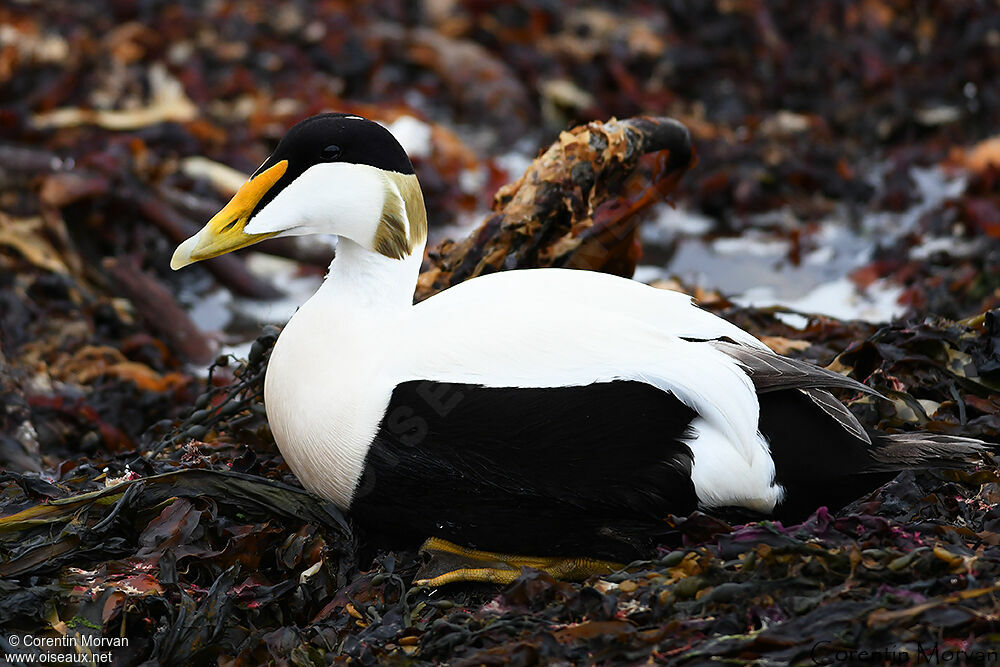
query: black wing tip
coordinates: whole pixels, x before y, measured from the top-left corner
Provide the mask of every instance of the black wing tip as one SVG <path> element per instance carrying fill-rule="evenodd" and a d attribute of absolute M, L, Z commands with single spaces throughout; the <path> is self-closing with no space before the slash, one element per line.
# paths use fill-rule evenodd
<path fill-rule="evenodd" d="M 891 434 L 879 434 L 875 446 L 870 452 L 873 460 L 893 470 L 908 468 L 940 467 L 947 468 L 966 468 L 984 462 L 983 456 L 996 451 L 997 445 L 973 438 L 926 432 L 907 432 Z"/>

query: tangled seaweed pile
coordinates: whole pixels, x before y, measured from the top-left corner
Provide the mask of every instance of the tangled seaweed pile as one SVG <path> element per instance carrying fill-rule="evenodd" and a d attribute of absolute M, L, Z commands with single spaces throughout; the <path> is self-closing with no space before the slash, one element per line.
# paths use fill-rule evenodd
<path fill-rule="evenodd" d="M 409 588 L 420 558 L 413 552 L 379 553 L 372 563 L 356 561 L 357 545 L 348 522 L 336 509 L 299 490 L 278 458 L 256 403 L 274 330 L 257 340 L 250 362 L 238 365 L 231 386 L 209 382 L 193 413 L 161 436 L 147 457 L 121 457 L 102 472 L 93 465 L 64 466 L 52 482 L 8 471 L 3 477 L 5 519 L 0 519 L 1 622 L 8 632 L 124 635 L 130 646 L 115 653 L 120 663 L 231 660 L 251 665 L 274 660 L 314 665 L 350 658 L 378 665 L 394 656 L 471 665 L 548 660 L 632 662 L 648 659 L 696 663 L 715 655 L 741 660 L 844 662 L 845 651 L 860 647 L 914 657 L 930 650 L 975 661 L 996 651 L 997 579 L 1000 575 L 1000 480 L 995 471 L 908 473 L 834 516 L 822 508 L 799 526 L 764 522 L 734 527 L 702 514 L 671 518 L 684 540 L 655 560 L 631 564 L 627 571 L 581 584 L 560 582 L 530 570 L 502 592 L 487 586 L 455 586 L 440 590 Z M 853 403 L 863 421 L 891 428 L 910 425 L 905 419 L 940 405 L 923 428 L 998 438 L 999 408 L 990 398 L 1000 380 L 1000 317 L 992 313 L 971 326 L 886 327 L 848 349 L 836 362 L 855 372 L 865 372 L 896 400 L 883 405 Z M 810 336 L 820 348 L 831 338 L 859 333 L 829 326 L 814 328 Z"/>
<path fill-rule="evenodd" d="M 790 265 L 824 247 L 822 219 L 864 231 L 871 217 L 915 214 L 849 276 L 862 289 L 881 280 L 901 288 L 909 321 L 886 326 L 809 315 L 794 322 L 779 308 L 742 308 L 702 286 L 675 284 L 778 350 L 853 375 L 890 398 L 842 396 L 863 423 L 885 430 L 924 430 L 1000 441 L 1000 141 L 994 119 L 1000 116 L 1000 14 L 978 2 L 931 3 L 914 8 L 880 0 L 809 3 L 497 2 L 286 2 L 53 2 L 0 6 L 0 595 L 0 648 L 10 653 L 13 635 L 128 637 L 113 653 L 117 664 L 203 662 L 225 664 L 446 661 L 455 664 L 569 662 L 846 661 L 995 660 L 1000 572 L 1000 482 L 994 470 L 908 474 L 834 515 L 822 509 L 801 525 L 728 525 L 704 515 L 671 518 L 685 540 L 615 576 L 567 584 L 530 571 L 509 587 L 411 588 L 417 552 L 363 553 L 348 518 L 302 491 L 273 444 L 259 400 L 264 368 L 278 329 L 266 329 L 244 361 L 217 354 L 234 333 L 208 334 L 193 321 L 188 307 L 222 287 L 239 297 L 272 300 L 280 291 L 235 255 L 173 274 L 167 269 L 172 248 L 210 217 L 295 120 L 331 107 L 377 118 L 405 136 L 428 202 L 430 224 L 438 230 L 493 204 L 493 211 L 469 239 L 440 243 L 427 259 L 419 297 L 481 272 L 517 266 L 560 265 L 630 274 L 639 259 L 640 225 L 664 193 L 711 222 L 705 239 L 761 233 L 787 242 Z M 678 117 L 691 131 L 700 161 L 683 179 L 648 118 Z M 330 251 L 272 239 L 260 251 L 294 260 L 301 275 L 317 275 L 329 263 Z M 914 178 L 931 169 L 959 183 L 940 203 L 921 207 Z M 519 140 L 531 151 L 552 144 L 523 178 L 506 150 Z M 645 252 L 669 269 L 671 245 Z"/>

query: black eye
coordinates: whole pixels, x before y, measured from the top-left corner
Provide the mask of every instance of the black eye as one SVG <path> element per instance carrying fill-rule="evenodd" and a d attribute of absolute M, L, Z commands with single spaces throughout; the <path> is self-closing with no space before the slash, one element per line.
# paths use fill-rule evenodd
<path fill-rule="evenodd" d="M 327 145 L 322 151 L 321 155 L 322 159 L 331 161 L 337 159 L 341 154 L 341 148 L 336 145 Z"/>

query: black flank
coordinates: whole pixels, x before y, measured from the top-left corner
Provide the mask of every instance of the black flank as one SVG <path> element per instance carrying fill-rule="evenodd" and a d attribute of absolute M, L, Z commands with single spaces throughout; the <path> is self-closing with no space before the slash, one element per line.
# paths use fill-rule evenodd
<path fill-rule="evenodd" d="M 368 453 L 365 470 L 351 507 L 351 516 L 379 543 L 392 545 L 415 544 L 433 535 L 479 549 L 535 555 L 585 555 L 627 561 L 646 554 L 670 532 L 663 520 L 668 514 L 686 515 L 696 508 L 696 496 L 690 477 L 691 452 L 682 440 L 695 413 L 672 395 L 641 382 L 620 381 L 577 387 L 518 389 L 414 381 L 396 387 L 379 432 Z"/>

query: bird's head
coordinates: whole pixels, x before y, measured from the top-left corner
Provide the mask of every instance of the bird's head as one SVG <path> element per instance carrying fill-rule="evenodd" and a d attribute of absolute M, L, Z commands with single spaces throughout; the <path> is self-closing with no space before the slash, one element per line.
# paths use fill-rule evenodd
<path fill-rule="evenodd" d="M 198 261 L 210 258 L 274 237 L 321 233 L 342 236 L 370 250 L 393 259 L 402 259 L 422 247 L 426 237 L 426 216 L 421 191 L 408 156 L 392 134 L 381 125 L 355 115 L 328 113 L 307 118 L 290 129 L 272 154 L 237 192 L 229 203 L 196 234 L 177 247 L 170 264 L 174 270 Z"/>

